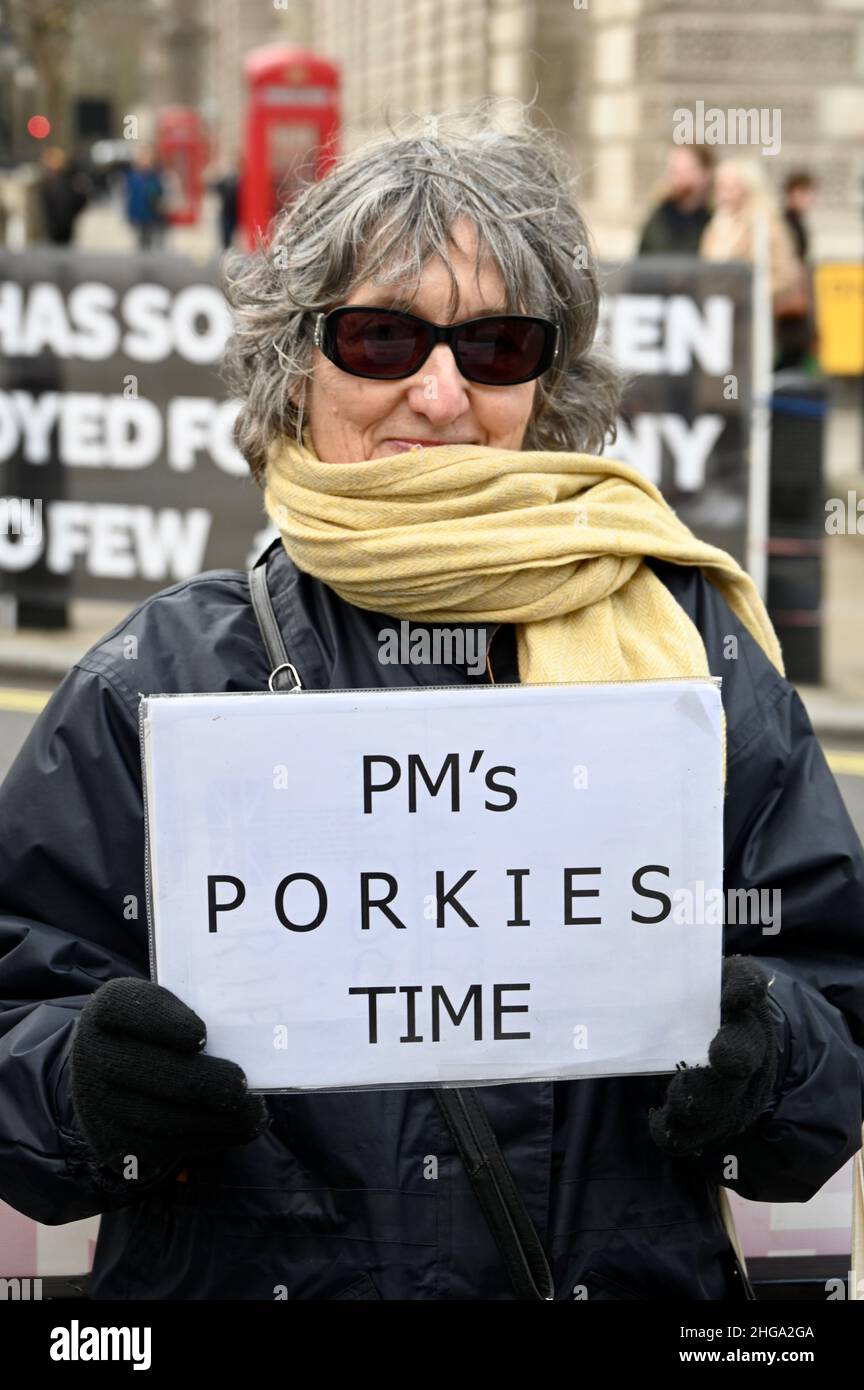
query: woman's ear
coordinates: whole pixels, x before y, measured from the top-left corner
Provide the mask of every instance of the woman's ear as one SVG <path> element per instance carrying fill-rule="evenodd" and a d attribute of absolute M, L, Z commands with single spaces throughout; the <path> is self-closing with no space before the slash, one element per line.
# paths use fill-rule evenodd
<path fill-rule="evenodd" d="M 288 388 L 286 397 L 288 402 L 295 412 L 301 414 L 305 411 L 307 396 L 306 385 L 305 381 L 301 380 Z"/>

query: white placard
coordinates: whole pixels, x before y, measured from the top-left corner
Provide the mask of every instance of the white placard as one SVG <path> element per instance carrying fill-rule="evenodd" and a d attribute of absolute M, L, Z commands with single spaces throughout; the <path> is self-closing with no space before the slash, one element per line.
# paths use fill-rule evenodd
<path fill-rule="evenodd" d="M 718 1023 L 723 913 L 710 909 L 722 896 L 722 763 L 719 683 L 683 680 L 634 683 L 164 696 L 141 698 L 141 727 L 148 833 L 148 906 L 153 976 L 198 1012 L 208 1025 L 207 1053 L 238 1061 L 255 1090 L 338 1089 L 497 1082 L 672 1071 L 679 1061 L 703 1065 Z"/>

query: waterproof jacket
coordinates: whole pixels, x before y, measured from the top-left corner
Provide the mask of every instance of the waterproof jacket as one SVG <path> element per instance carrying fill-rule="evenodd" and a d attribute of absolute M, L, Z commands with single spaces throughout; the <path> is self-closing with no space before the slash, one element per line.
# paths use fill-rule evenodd
<path fill-rule="evenodd" d="M 271 1127 L 251 1144 L 175 1167 L 145 1189 L 98 1168 L 76 1124 L 69 1088 L 69 1054 L 79 1012 L 93 990 L 113 976 L 149 976 L 138 708 L 140 694 L 266 690 L 269 670 L 244 571 L 220 570 L 177 583 L 141 604 L 72 668 L 43 710 L 0 790 L 0 1197 L 25 1214 L 51 1225 L 103 1212 L 91 1290 L 99 1298 L 509 1299 L 514 1297 L 492 1235 L 430 1089 L 269 1096 Z M 725 952 L 758 956 L 774 976 L 770 991 L 779 1052 L 776 1094 L 751 1130 L 693 1159 L 671 1159 L 652 1145 L 647 1110 L 663 1101 L 668 1075 L 505 1085 L 477 1090 L 546 1252 L 559 1298 L 725 1300 L 740 1288 L 718 1204 L 718 1182 L 754 1200 L 806 1202 L 860 1146 L 864 1081 L 864 854 L 798 697 L 698 570 L 653 562 L 653 568 L 702 632 L 712 673 L 721 677 L 729 746 L 724 828 L 726 887 L 782 890 L 782 927 L 775 935 L 756 924 L 726 925 Z M 293 566 L 277 541 L 267 555 L 269 589 L 290 659 L 307 689 L 486 682 L 463 667 L 381 664 L 378 633 L 399 620 L 355 608 Z M 518 680 L 513 626 L 488 624 L 486 649 L 495 682 Z"/>

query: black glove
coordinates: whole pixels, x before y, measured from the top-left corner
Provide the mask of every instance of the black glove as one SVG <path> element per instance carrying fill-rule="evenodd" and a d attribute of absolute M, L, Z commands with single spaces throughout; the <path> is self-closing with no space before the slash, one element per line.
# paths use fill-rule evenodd
<path fill-rule="evenodd" d="M 112 979 L 97 990 L 81 1011 L 71 1052 L 71 1093 L 79 1128 L 100 1163 L 110 1169 L 124 1169 L 128 1155 L 138 1159 L 138 1177 L 143 1180 L 178 1161 L 250 1142 L 268 1126 L 269 1118 L 263 1098 L 248 1093 L 245 1075 L 237 1063 L 201 1054 L 206 1041 L 206 1024 L 189 1008 L 166 988 L 138 978 Z"/>
<path fill-rule="evenodd" d="M 721 1027 L 709 1045 L 709 1066 L 688 1067 L 683 1063 L 670 1081 L 662 1108 L 649 1110 L 649 1132 L 658 1147 L 673 1155 L 698 1155 L 708 1145 L 740 1134 L 755 1122 L 771 1100 L 777 1073 L 777 1041 L 767 993 L 769 978 L 750 957 L 732 956 L 723 961 L 721 997 Z"/>

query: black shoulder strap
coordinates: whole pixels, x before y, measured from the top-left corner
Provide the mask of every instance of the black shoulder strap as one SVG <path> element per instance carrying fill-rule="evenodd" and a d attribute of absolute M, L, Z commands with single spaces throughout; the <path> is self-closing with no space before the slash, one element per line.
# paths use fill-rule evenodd
<path fill-rule="evenodd" d="M 437 1103 L 447 1124 L 503 1260 L 509 1278 L 517 1298 L 529 1300 L 553 1300 L 554 1286 L 549 1266 L 536 1231 L 475 1090 L 471 1089 L 441 1088 L 434 1091 Z M 301 680 L 288 655 L 271 602 L 266 577 L 268 549 L 248 572 L 251 599 L 272 668 L 268 683 L 271 690 L 302 690 Z"/>
<path fill-rule="evenodd" d="M 272 667 L 268 683 L 271 691 L 295 691 L 303 688 L 296 669 L 290 662 L 273 608 L 267 582 L 267 558 L 270 546 L 248 572 L 251 598 L 261 633 Z"/>
<path fill-rule="evenodd" d="M 450 1130 L 490 1229 L 497 1244 L 509 1278 L 518 1300 L 553 1300 L 554 1284 L 542 1245 L 475 1090 L 468 1088 L 437 1088 L 434 1094 Z"/>

